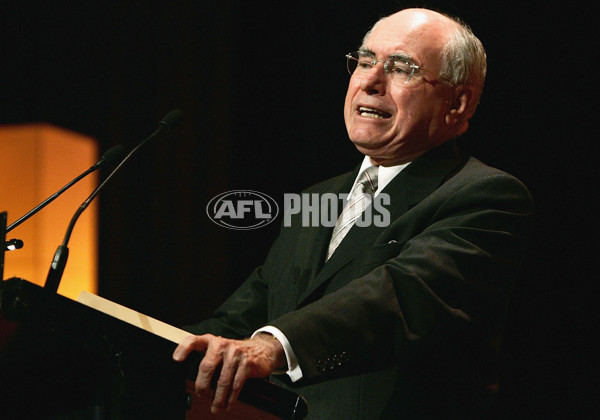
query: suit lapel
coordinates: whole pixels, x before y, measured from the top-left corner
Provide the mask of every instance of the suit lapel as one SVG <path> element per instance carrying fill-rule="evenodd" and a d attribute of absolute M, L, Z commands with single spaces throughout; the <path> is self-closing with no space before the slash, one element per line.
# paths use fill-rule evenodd
<path fill-rule="evenodd" d="M 396 220 L 430 194 L 455 173 L 465 163 L 454 142 L 450 142 L 427 153 L 413 162 L 390 182 L 381 192 L 390 195 L 390 205 L 385 207 L 390 211 L 390 221 Z M 367 227 L 353 227 L 328 261 L 324 263 L 326 249 L 330 239 L 332 228 L 321 228 L 312 233 L 311 241 L 306 243 L 316 243 L 319 251 L 312 254 L 313 259 L 302 262 L 315 265 L 307 282 L 305 281 L 297 291 L 301 292 L 297 301 L 299 306 L 314 292 L 335 275 L 338 271 L 363 253 L 366 248 L 370 247 L 388 226 L 373 226 Z M 341 191 L 349 191 L 356 176 L 356 170 L 346 183 L 350 182 L 349 186 L 345 185 Z"/>
<path fill-rule="evenodd" d="M 300 231 L 298 239 L 300 245 L 296 254 L 294 262 L 296 296 L 300 296 L 307 288 L 312 279 L 316 278 L 325 263 L 325 257 L 326 253 L 333 229 L 333 227 L 326 227 L 320 226 L 303 227 Z M 311 192 L 320 195 L 327 193 L 333 193 L 338 195 L 338 212 L 336 219 L 341 211 L 343 203 L 339 198 L 340 194 L 349 192 L 357 175 L 360 165 L 352 172 L 336 178 Z"/>
<path fill-rule="evenodd" d="M 455 142 L 451 141 L 429 152 L 416 160 L 403 171 L 400 175 L 405 175 L 399 179 L 402 183 L 401 187 L 405 192 L 406 204 L 409 210 L 424 199 L 436 189 L 454 175 L 466 163 L 466 158 L 462 156 Z"/>

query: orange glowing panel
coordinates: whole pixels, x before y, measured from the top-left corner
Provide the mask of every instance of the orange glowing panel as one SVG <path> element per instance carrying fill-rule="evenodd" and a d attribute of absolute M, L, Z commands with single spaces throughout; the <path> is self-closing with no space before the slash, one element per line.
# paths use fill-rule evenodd
<path fill-rule="evenodd" d="M 8 226 L 97 162 L 98 158 L 98 148 L 94 139 L 68 130 L 41 123 L 0 127 L 0 211 L 8 211 Z M 81 180 L 28 220 L 7 233 L 7 239 L 17 238 L 23 240 L 24 248 L 5 253 L 4 278 L 20 277 L 43 286 L 56 249 L 62 242 L 68 225 L 74 213 L 97 185 L 99 179 L 97 171 Z M 68 245 L 70 255 L 57 293 L 75 300 L 81 291 L 97 293 L 97 275 L 98 197 L 78 219 Z"/>

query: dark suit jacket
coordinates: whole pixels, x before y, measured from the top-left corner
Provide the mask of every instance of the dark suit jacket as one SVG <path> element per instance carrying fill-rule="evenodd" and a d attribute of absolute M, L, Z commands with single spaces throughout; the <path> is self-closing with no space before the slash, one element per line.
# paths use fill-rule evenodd
<path fill-rule="evenodd" d="M 532 221 L 533 205 L 527 189 L 514 177 L 485 165 L 473 158 L 463 158 L 452 142 L 417 158 L 380 192 L 389 194 L 391 221 L 387 227 L 353 227 L 328 262 L 323 262 L 332 228 L 302 226 L 300 215 L 292 219 L 292 226 L 283 227 L 266 260 L 218 310 L 212 318 L 192 328 L 195 333 L 208 332 L 234 338 L 247 337 L 260 326 L 272 325 L 280 329 L 289 339 L 303 372 L 303 379 L 291 386 L 308 399 L 310 419 L 454 419 L 479 418 L 489 404 L 497 378 L 496 365 L 502 323 L 512 284 L 517 275 Z M 304 192 L 319 194 L 349 192 L 358 169 L 353 172 L 325 181 Z"/>

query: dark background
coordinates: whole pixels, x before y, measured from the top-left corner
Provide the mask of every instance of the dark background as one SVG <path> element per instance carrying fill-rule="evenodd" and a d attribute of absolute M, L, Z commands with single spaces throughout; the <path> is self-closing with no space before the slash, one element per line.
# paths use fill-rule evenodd
<path fill-rule="evenodd" d="M 140 0 L 113 2 L 24 1 L 2 6 L 0 24 L 2 52 L 0 125 L 44 121 L 96 137 L 104 151 L 119 143 L 129 150 L 154 130 L 161 117 L 172 108 L 182 108 L 186 117 L 179 128 L 141 150 L 102 193 L 100 205 L 100 295 L 178 326 L 206 317 L 263 259 L 278 230 L 277 222 L 256 231 L 231 231 L 213 224 L 204 209 L 213 196 L 235 188 L 264 192 L 282 203 L 284 193 L 298 191 L 320 180 L 352 169 L 362 158 L 346 138 L 342 110 L 347 81 L 344 54 L 356 48 L 367 29 L 379 17 L 415 3 L 395 1 L 275 2 L 177 0 L 161 2 Z M 591 249 L 596 224 L 590 216 L 597 188 L 592 179 L 593 139 L 583 127 L 588 121 L 579 108 L 598 80 L 581 41 L 589 27 L 581 18 L 592 11 L 561 3 L 429 1 L 418 4 L 463 17 L 483 42 L 488 54 L 488 76 L 482 102 L 465 139 L 472 154 L 487 163 L 513 173 L 528 185 L 537 204 L 537 224 L 528 257 L 511 306 L 504 349 L 503 398 L 497 411 L 520 418 L 578 418 L 595 387 L 584 380 L 592 377 L 590 340 L 599 335 L 593 307 L 595 279 Z"/>

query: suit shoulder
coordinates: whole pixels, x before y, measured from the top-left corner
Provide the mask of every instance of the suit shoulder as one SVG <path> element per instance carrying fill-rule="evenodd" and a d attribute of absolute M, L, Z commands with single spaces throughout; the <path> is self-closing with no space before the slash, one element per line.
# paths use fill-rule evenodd
<path fill-rule="evenodd" d="M 479 188 L 509 190 L 515 192 L 519 191 L 521 195 L 532 201 L 531 195 L 525 184 L 516 177 L 500 169 L 488 165 L 473 157 L 469 157 L 463 167 L 445 183 L 449 185 L 454 185 L 455 188 L 461 188 L 468 186 L 475 188 Z"/>
<path fill-rule="evenodd" d="M 483 178 L 484 179 L 498 178 L 510 182 L 514 182 L 520 184 L 525 187 L 523 183 L 516 177 L 500 169 L 488 165 L 473 157 L 469 157 L 464 165 L 452 178 L 462 179 L 463 180 Z"/>

